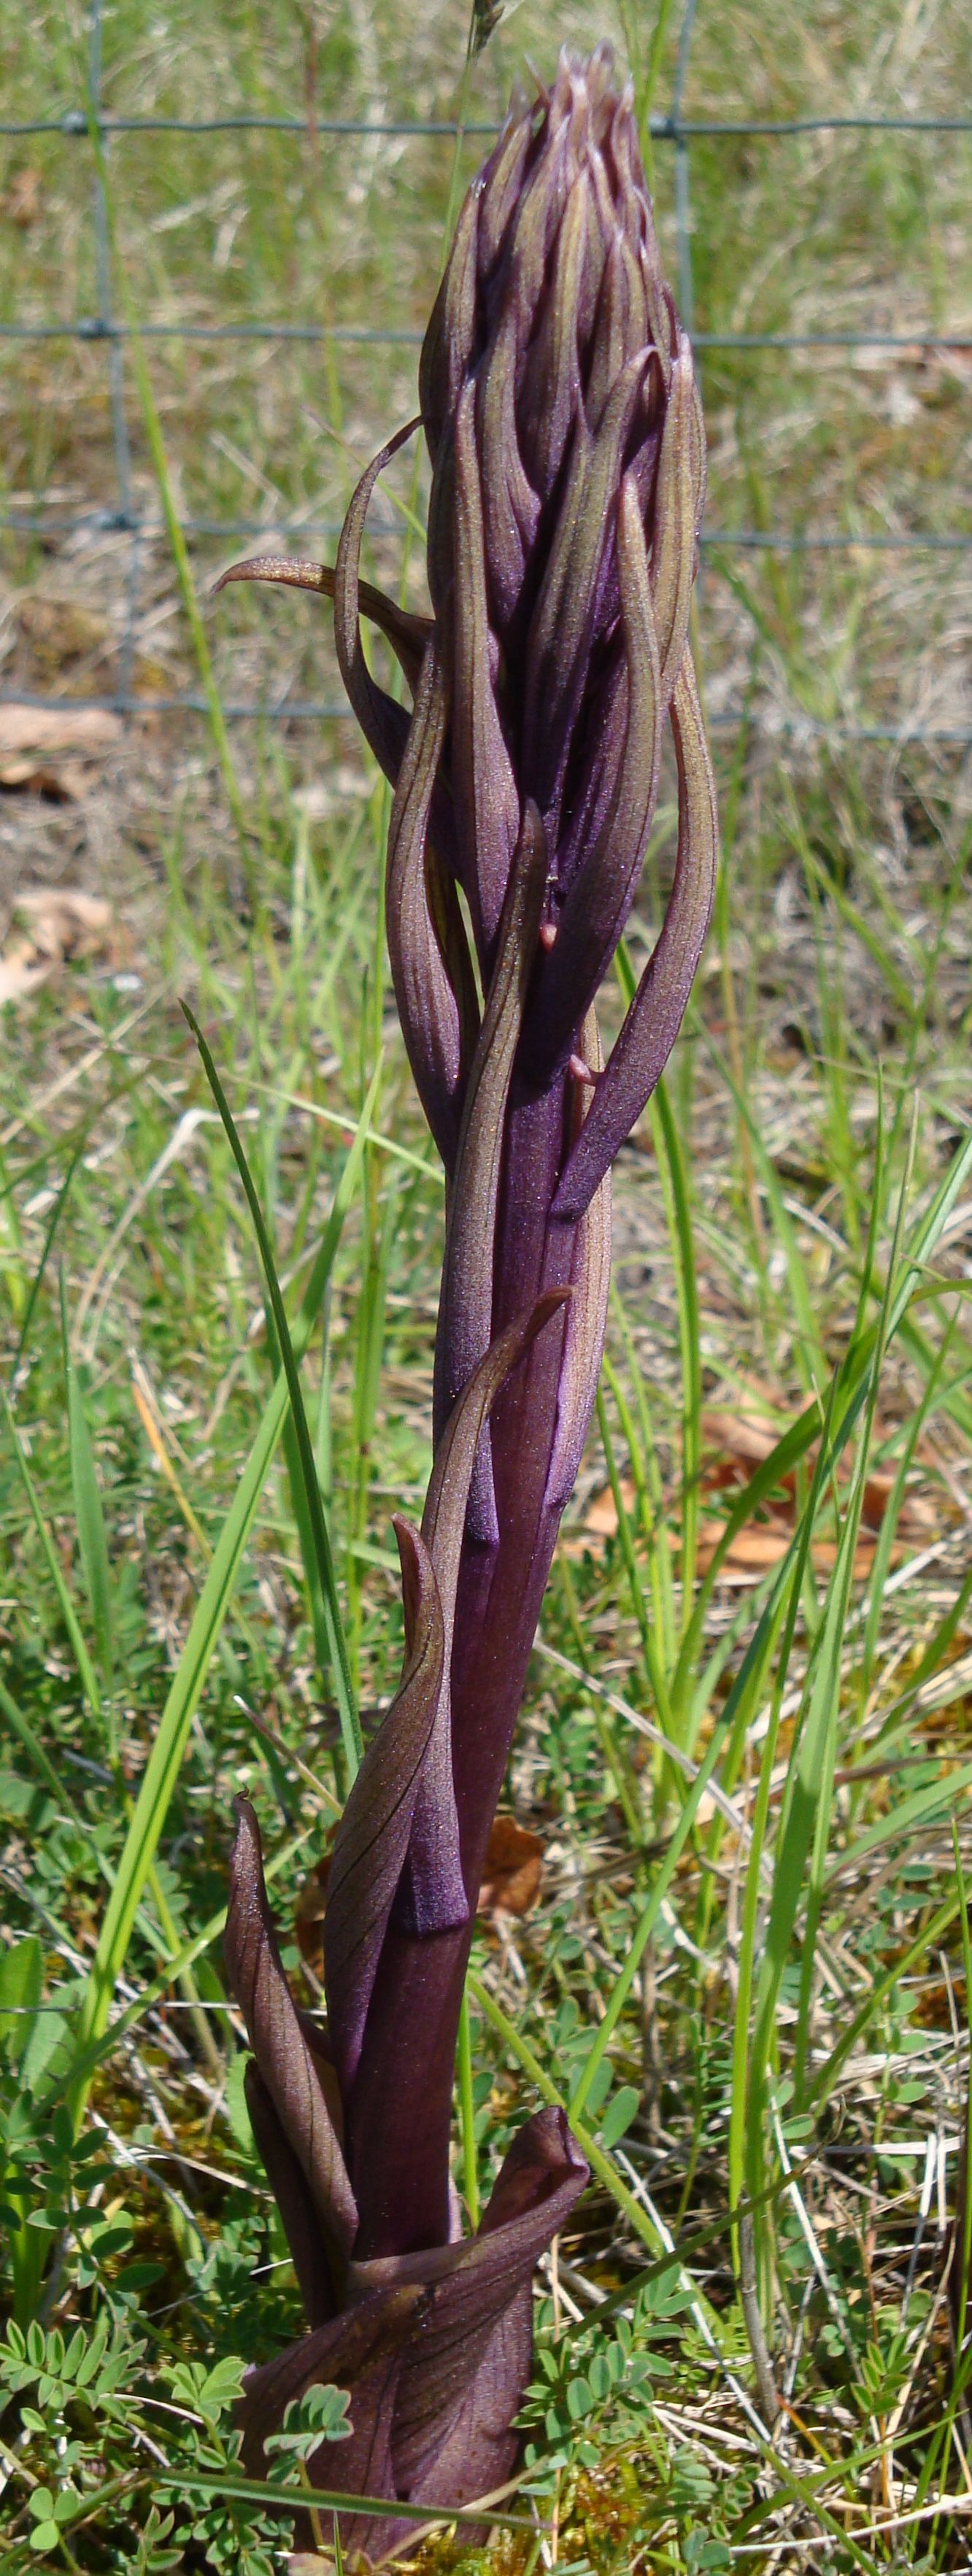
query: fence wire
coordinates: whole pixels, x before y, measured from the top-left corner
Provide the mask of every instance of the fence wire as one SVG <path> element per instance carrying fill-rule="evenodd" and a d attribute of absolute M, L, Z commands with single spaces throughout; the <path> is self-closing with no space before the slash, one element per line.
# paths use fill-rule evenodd
<path fill-rule="evenodd" d="M 112 310 L 109 211 L 97 162 L 92 152 L 92 208 L 96 310 L 76 317 L 0 322 L 0 339 L 17 343 L 72 341 L 105 346 L 116 496 L 114 506 L 70 511 L 25 507 L 0 510 L 0 528 L 14 534 L 71 537 L 86 530 L 130 538 L 116 689 L 83 697 L 0 688 L 0 704 L 107 711 L 123 716 L 207 712 L 206 696 L 191 690 L 165 695 L 132 692 L 142 547 L 165 535 L 163 516 L 138 507 L 134 496 L 126 405 L 125 352 L 126 342 L 286 343 L 402 348 L 421 346 L 422 332 L 405 326 L 273 321 L 236 322 L 120 321 Z M 782 118 L 694 118 L 682 114 L 696 3 L 684 0 L 670 108 L 647 119 L 652 142 L 673 148 L 677 287 L 681 315 L 697 352 L 861 350 L 972 354 L 972 331 L 929 326 L 906 333 L 862 329 L 841 331 L 711 331 L 695 329 L 690 146 L 697 140 L 801 137 L 844 133 L 946 135 L 972 134 L 972 115 L 847 114 Z M 81 146 L 118 136 L 270 134 L 308 138 L 308 115 L 130 116 L 109 113 L 102 104 L 102 0 L 92 0 L 89 17 L 88 100 L 49 118 L 0 122 L 0 139 L 57 136 Z M 713 559 L 733 554 L 959 555 L 972 550 L 972 535 L 963 531 L 865 531 L 728 528 L 703 524 L 700 547 Z M 971 745 L 972 727 L 820 722 L 802 713 L 774 719 L 773 730 L 806 741 L 825 730 L 829 739 L 890 744 Z M 408 141 L 496 137 L 495 121 L 340 118 L 314 113 L 314 137 Z M 184 533 L 212 540 L 311 541 L 336 539 L 341 522 L 283 515 L 271 519 L 183 517 Z M 297 722 L 344 719 L 346 704 L 286 695 L 278 700 L 224 699 L 223 714 L 230 721 Z M 718 729 L 734 729 L 743 718 L 741 709 L 709 717 Z"/>

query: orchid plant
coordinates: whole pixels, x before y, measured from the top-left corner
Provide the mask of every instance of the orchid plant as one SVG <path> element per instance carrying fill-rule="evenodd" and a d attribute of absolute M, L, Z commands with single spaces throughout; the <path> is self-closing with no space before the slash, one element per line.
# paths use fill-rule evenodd
<path fill-rule="evenodd" d="M 334 1842 L 324 1921 L 326 2026 L 291 1997 L 268 1905 L 254 1810 L 240 1800 L 226 1942 L 229 1977 L 253 2047 L 246 2084 L 253 2128 L 285 2228 L 308 2318 L 304 2337 L 248 2377 L 243 2454 L 255 2475 L 290 2400 L 327 2381 L 348 2390 L 352 2432 L 340 2459 L 346 2493 L 451 2507 L 496 2491 L 516 2467 L 516 2416 L 531 2364 L 531 2274 L 584 2188 L 588 2169 L 560 2111 L 541 2109 L 515 2137 L 475 2236 L 464 2237 L 449 2167 L 454 2055 L 477 1895 L 560 1519 L 578 1469 L 599 1378 L 610 1266 L 610 1167 L 661 1074 L 685 1010 L 711 910 L 717 851 L 715 795 L 687 632 L 705 480 L 704 435 L 690 349 L 662 274 L 630 92 L 616 93 L 609 50 L 563 59 L 551 89 L 515 106 L 465 200 L 421 355 L 420 417 L 382 446 L 353 495 L 333 568 L 267 557 L 236 566 L 228 577 L 296 584 L 332 599 L 337 655 L 352 709 L 393 790 L 386 873 L 387 934 L 397 1007 L 415 1084 L 445 1171 L 445 1246 L 435 1359 L 433 1471 L 420 1527 L 398 1518 L 406 1654 L 400 1686 L 360 1762 Z M 408 613 L 359 577 L 368 502 L 387 460 L 421 426 L 432 463 L 427 555 L 431 616 Z M 606 1063 L 595 1008 L 635 893 L 656 799 L 666 721 L 677 765 L 679 822 L 675 878 L 657 942 Z M 411 709 L 378 686 L 364 657 L 361 618 L 380 628 L 401 664 Z M 346 2516 L 344 2548 L 384 2557 L 415 2523 Z"/>

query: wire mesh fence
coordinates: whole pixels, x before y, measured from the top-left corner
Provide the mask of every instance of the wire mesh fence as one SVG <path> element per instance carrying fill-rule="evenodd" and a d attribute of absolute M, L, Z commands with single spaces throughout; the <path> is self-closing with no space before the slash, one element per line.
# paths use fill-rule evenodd
<path fill-rule="evenodd" d="M 128 560 L 116 567 L 123 612 L 112 686 L 68 701 L 122 716 L 206 712 L 206 697 L 197 687 L 135 688 L 140 587 L 147 546 L 158 543 L 164 522 L 157 501 L 133 469 L 131 343 L 182 348 L 411 353 L 423 335 L 413 321 L 382 313 L 341 320 L 328 315 L 226 316 L 119 311 L 115 300 L 110 215 L 100 158 L 117 138 L 181 137 L 196 150 L 219 137 L 277 137 L 305 145 L 310 129 L 322 185 L 328 184 L 324 153 L 393 146 L 404 154 L 438 139 L 458 149 L 496 132 L 491 120 L 367 115 L 284 114 L 134 115 L 104 106 L 102 5 L 92 0 L 83 96 L 53 113 L 0 123 L 0 139 L 53 138 L 85 161 L 89 186 L 91 303 L 73 314 L 16 310 L 0 320 L 0 339 L 23 350 L 39 344 L 73 344 L 94 351 L 104 366 L 114 487 L 111 496 L 65 506 L 48 494 L 19 495 L 0 509 L 0 530 L 47 547 L 67 547 L 92 532 L 123 542 Z M 913 364 L 972 361 L 972 329 L 928 315 L 904 330 L 863 319 L 849 327 L 719 328 L 698 319 L 694 257 L 693 153 L 699 148 L 742 147 L 764 140 L 783 152 L 799 138 L 959 138 L 972 135 L 972 114 L 873 113 L 720 118 L 683 111 L 696 7 L 688 0 L 683 12 L 669 104 L 646 121 L 651 148 L 671 157 L 676 292 L 702 366 L 718 355 L 738 362 L 806 359 L 893 362 L 897 353 Z M 964 559 L 972 548 L 972 528 L 967 524 L 875 525 L 854 514 L 852 525 L 724 524 L 710 515 L 702 530 L 703 557 L 732 584 L 734 558 Z M 341 517 L 281 511 L 209 513 L 188 507 L 179 514 L 188 543 L 227 550 L 238 543 L 334 542 Z M 774 717 L 775 730 L 880 742 L 918 742 L 965 747 L 972 743 L 972 721 L 930 721 L 918 715 L 818 714 L 807 706 Z M 344 717 L 343 701 L 293 688 L 292 680 L 279 692 L 224 693 L 224 714 L 236 722 L 257 717 L 291 723 Z M 63 704 L 56 688 L 3 687 L 0 702 Z M 715 727 L 732 728 L 740 719 L 738 700 L 712 709 Z"/>

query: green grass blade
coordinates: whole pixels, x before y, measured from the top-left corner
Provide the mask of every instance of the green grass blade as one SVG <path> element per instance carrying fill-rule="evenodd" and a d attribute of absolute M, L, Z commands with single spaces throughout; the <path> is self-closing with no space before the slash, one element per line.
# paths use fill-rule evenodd
<path fill-rule="evenodd" d="M 76 1662 L 81 1683 L 93 1715 L 100 1720 L 102 1713 L 101 1692 L 91 1658 L 60 1563 L 38 1501 L 33 1481 L 11 1408 L 5 1392 L 0 1396 L 18 1470 L 34 1523 L 38 1533 Z"/>
<path fill-rule="evenodd" d="M 32 1279 L 8 1380 L 11 1393 L 16 1387 L 21 1364 L 28 1343 L 32 1321 L 57 1232 L 69 1195 L 74 1176 L 87 1142 L 90 1126 L 86 1125 L 73 1151 L 66 1172 L 57 1192 L 48 1221 L 40 1258 Z"/>
<path fill-rule="evenodd" d="M 766 1461 L 762 1462 L 730 1513 L 711 1562 L 700 1584 L 671 1687 L 673 1702 L 690 1683 L 714 1586 L 733 1540 L 757 1506 L 798 1462 L 820 1429 L 820 1409 L 815 1402 L 790 1426 Z M 914 1234 L 913 1240 L 903 1258 L 887 1318 L 887 1341 L 899 1336 L 909 1351 L 908 1310 L 912 1298 L 921 1291 L 922 1276 L 972 1167 L 972 1136 L 955 1154 Z M 875 1323 L 853 1335 L 838 1374 L 838 1403 L 834 1410 L 836 1423 L 827 1464 L 832 1469 L 847 1443 L 867 1399 L 880 1324 Z M 927 1367 L 934 1367 L 935 1353 L 927 1350 Z"/>
<path fill-rule="evenodd" d="M 612 1394 L 627 1447 L 649 1566 L 654 1621 L 663 1669 L 668 1675 L 675 1662 L 675 1618 L 671 1555 L 666 1536 L 664 1494 L 661 1471 L 645 1390 L 643 1372 L 638 1360 L 626 1310 L 615 1284 L 611 1285 L 611 1309 L 623 1341 L 635 1402 L 636 1424 L 619 1379 L 609 1358 L 604 1359 L 604 1376 Z"/>
<path fill-rule="evenodd" d="M 869 1374 L 866 1410 L 834 1570 L 828 1587 L 821 1630 L 795 1732 L 776 1847 L 773 1888 L 762 1968 L 756 1998 L 756 2015 L 748 2084 L 748 2136 L 750 2151 L 750 2187 L 761 2180 L 763 2101 L 778 2004 L 808 1858 L 813 1853 L 803 1948 L 795 2062 L 798 2096 L 801 2086 L 807 2043 L 814 1951 L 832 1802 L 844 1642 L 881 1370 L 887 1346 L 910 1170 L 910 1159 L 901 1194 L 876 1346 Z"/>
<path fill-rule="evenodd" d="M 804 2108 L 809 2111 L 823 2103 L 834 2089 L 843 2067 L 853 2054 L 869 2025 L 904 1981 L 934 1950 L 960 1914 L 960 1897 L 954 1891 L 928 1921 L 916 1938 L 875 1983 L 870 1993 L 851 2017 L 823 2064 L 808 2083 L 804 2095 Z"/>
<path fill-rule="evenodd" d="M 331 1547 L 298 1368 L 266 1224 L 249 1166 L 209 1047 L 190 1009 L 183 1003 L 183 1011 L 195 1037 L 246 1196 L 256 1236 L 289 1395 L 290 1409 L 298 1447 L 303 1488 L 324 1608 L 329 1655 L 348 1779 L 354 1777 L 363 1754 L 363 1741 L 352 1688 Z"/>
<path fill-rule="evenodd" d="M 836 1392 L 834 1381 L 811 1488 L 796 1534 L 789 1585 L 781 1595 L 781 1613 L 785 1610 L 784 1631 L 761 1758 L 752 1818 L 750 1851 L 744 1886 L 734 2013 L 728 2150 L 729 2202 L 734 2220 L 743 2196 L 750 2100 L 749 2038 L 763 1864 L 771 1792 L 783 1700 L 813 1529 L 825 1482 L 824 1456 Z M 738 2241 L 734 2234 L 735 2261 L 738 2271 Z"/>
<path fill-rule="evenodd" d="M 648 1107 L 674 1257 L 678 1315 L 682 1401 L 681 1499 L 682 1503 L 681 1572 L 683 1633 L 688 1623 L 694 1589 L 698 1536 L 702 1393 L 701 1344 L 697 1281 L 692 1223 L 685 1158 L 663 1077 Z"/>
<path fill-rule="evenodd" d="M 567 2110 L 572 2123 L 584 2106 L 612 2038 L 665 1897 L 695 1821 L 698 1808 L 747 1697 L 771 1652 L 782 1614 L 783 1586 L 779 1578 L 742 1662 L 696 1775 L 688 1790 L 662 1862 L 631 1939 L 625 1959 L 615 1979 L 604 2015 L 582 2067 Z"/>
<path fill-rule="evenodd" d="M 282 1370 L 267 1403 L 230 1511 L 223 1525 L 169 1692 L 126 1837 L 115 1886 L 105 1914 L 78 2024 L 76 2062 L 107 2027 L 115 1986 L 125 1958 L 135 1916 L 171 1802 L 192 1721 L 231 1600 L 269 1469 L 281 1434 L 289 1400 L 288 1380 Z M 345 1218 L 359 1178 L 367 1126 L 378 1076 L 364 1105 L 290 1343 L 295 1362 L 300 1360 L 316 1323 Z M 78 2074 L 67 2089 L 75 2121 L 80 2119 L 89 2078 Z"/>
<path fill-rule="evenodd" d="M 141 1986 L 138 1995 L 96 2036 L 75 2052 L 68 2072 L 43 2092 L 44 2116 L 59 2102 L 88 2084 L 99 2066 L 109 2060 L 122 2040 L 142 2022 L 155 2005 L 164 1999 L 174 1984 L 182 1982 L 197 1962 L 224 1934 L 227 1908 L 222 1905 L 191 1938 L 172 1951 L 154 1976 Z M 310 1825 L 290 1837 L 265 1863 L 264 1874 L 268 1887 L 308 1841 L 312 1830 Z M 221 2003 L 218 2011 L 228 2013 L 233 2007 Z"/>
<path fill-rule="evenodd" d="M 110 1692 L 113 1685 L 113 1630 L 111 1584 L 106 1528 L 89 1427 L 77 1372 L 71 1358 L 63 1274 L 60 1283 L 61 1328 L 67 1400 L 69 1459 L 78 1540 L 96 1646 L 104 1683 Z"/>
<path fill-rule="evenodd" d="M 29 1721 L 0 1676 L 0 1709 L 38 1774 L 55 1798 L 60 1812 L 65 1805 L 67 1795 L 63 1778 L 59 1776 Z"/>
<path fill-rule="evenodd" d="M 630 1597 L 640 1633 L 646 1671 L 660 1726 L 673 1741 L 677 1740 L 667 1684 L 656 1641 L 652 1617 L 646 1600 L 634 1545 L 630 1519 L 624 1499 L 603 1395 L 599 1389 L 597 1400 L 597 1417 L 617 1519 L 617 1535 L 627 1574 Z"/>
<path fill-rule="evenodd" d="M 903 1840 L 917 1828 L 945 1810 L 955 1813 L 958 1804 L 972 1788 L 972 1763 L 968 1763 L 917 1790 L 891 1808 L 872 1825 L 864 1829 L 833 1862 L 827 1872 L 827 1887 L 854 1873 L 866 1857 L 886 1843 Z"/>
<path fill-rule="evenodd" d="M 594 2174 L 622 2210 L 635 2234 L 655 2253 L 663 2246 L 660 2233 L 618 2172 L 609 2154 L 603 2151 L 580 2119 L 569 2107 L 530 2046 L 477 1975 L 471 1970 L 467 1978 L 468 1991 L 547 2105 L 566 2110 L 572 2131 Z"/>

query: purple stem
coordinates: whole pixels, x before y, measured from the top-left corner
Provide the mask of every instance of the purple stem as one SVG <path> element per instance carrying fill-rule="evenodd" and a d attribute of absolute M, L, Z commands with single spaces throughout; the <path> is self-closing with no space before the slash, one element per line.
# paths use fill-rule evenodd
<path fill-rule="evenodd" d="M 489 1833 L 501 1789 L 559 1524 L 560 1510 L 545 1499 L 556 1431 L 563 1328 L 555 1318 L 531 1347 L 498 1400 L 492 1416 L 493 1468 L 500 1536 L 493 1545 L 463 1538 L 451 1670 L 454 1779 L 470 1922 L 452 1931 L 417 1937 L 393 1923 L 386 1937 L 366 2026 L 358 2074 L 346 2106 L 345 2145 L 360 2218 L 355 2258 L 367 2260 L 444 2243 L 449 2235 L 448 2186 L 454 2057 L 464 1979 Z M 569 1090 L 561 1081 L 544 1095 L 513 1094 L 508 1113 L 504 1179 L 498 1236 L 493 1328 L 496 1333 L 542 1290 L 569 1278 L 576 1229 L 551 1219 L 549 1209 L 568 1147 Z"/>

